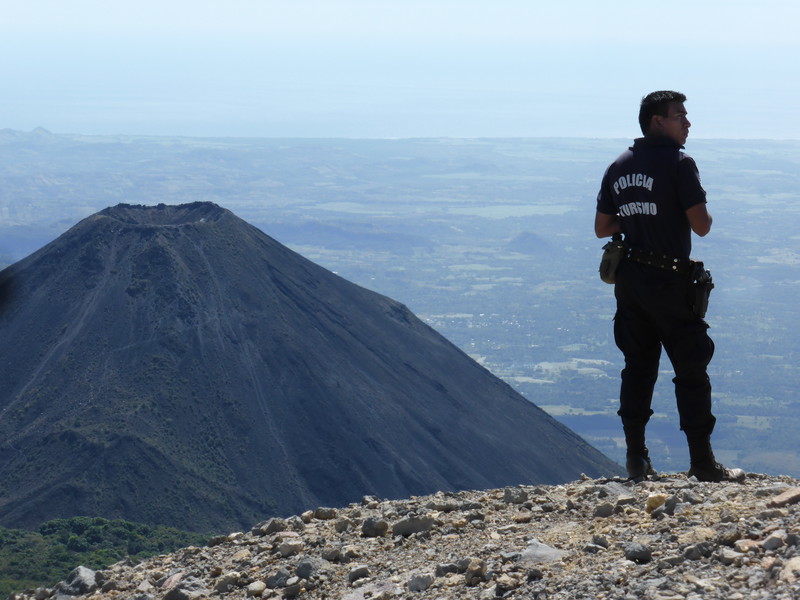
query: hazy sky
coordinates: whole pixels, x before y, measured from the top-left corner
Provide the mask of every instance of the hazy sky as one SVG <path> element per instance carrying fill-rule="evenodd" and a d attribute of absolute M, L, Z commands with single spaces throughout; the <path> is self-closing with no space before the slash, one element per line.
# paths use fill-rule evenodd
<path fill-rule="evenodd" d="M 58 133 L 321 137 L 517 136 L 632 137 L 638 135 L 636 116 L 641 95 L 656 89 L 677 89 L 687 94 L 693 136 L 700 138 L 800 138 L 800 3 L 796 0 L 671 0 L 664 2 L 579 0 L 151 0 L 0 0 L 0 128 L 27 130 L 40 126 Z"/>

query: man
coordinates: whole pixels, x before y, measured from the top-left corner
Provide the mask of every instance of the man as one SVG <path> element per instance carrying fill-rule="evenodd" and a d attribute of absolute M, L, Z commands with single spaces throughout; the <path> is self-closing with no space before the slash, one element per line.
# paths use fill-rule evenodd
<path fill-rule="evenodd" d="M 627 252 L 616 273 L 615 293 L 617 308 L 614 323 L 615 342 L 624 355 L 619 411 L 627 445 L 626 466 L 629 477 L 636 482 L 655 474 L 645 442 L 645 428 L 653 412 L 651 405 L 662 345 L 675 371 L 674 383 L 681 428 L 687 437 L 691 462 L 688 474 L 703 482 L 739 479 L 745 475 L 740 469 L 727 469 L 715 460 L 710 439 L 716 420 L 711 411 L 711 387 L 706 370 L 714 351 L 714 345 L 707 333 L 708 324 L 693 311 L 690 294 L 695 263 L 690 260 L 692 231 L 701 237 L 710 232 L 712 222 L 695 162 L 682 151 L 691 126 L 684 105 L 685 95 L 672 91 L 657 91 L 644 97 L 640 104 L 639 121 L 643 135 L 606 170 L 597 200 L 595 234 L 600 238 L 624 233 Z"/>

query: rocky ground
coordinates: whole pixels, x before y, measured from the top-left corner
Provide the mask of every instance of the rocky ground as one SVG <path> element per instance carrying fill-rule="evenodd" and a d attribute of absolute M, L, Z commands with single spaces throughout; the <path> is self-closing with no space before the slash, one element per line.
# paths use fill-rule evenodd
<path fill-rule="evenodd" d="M 129 600 L 194 600 L 207 597 L 244 598 L 323 598 L 348 600 L 521 598 L 539 600 L 573 599 L 730 600 L 748 599 L 791 600 L 800 599 L 800 481 L 750 473 L 744 483 L 707 484 L 674 473 L 633 485 L 621 479 L 599 480 L 586 479 L 562 485 L 446 493 L 389 502 L 368 496 L 360 503 L 341 508 L 321 508 L 285 519 L 271 519 L 247 531 L 214 538 L 206 548 L 191 547 L 137 564 L 121 562 L 99 573 L 80 567 L 53 589 L 32 590 L 12 596 L 12 600 Z"/>

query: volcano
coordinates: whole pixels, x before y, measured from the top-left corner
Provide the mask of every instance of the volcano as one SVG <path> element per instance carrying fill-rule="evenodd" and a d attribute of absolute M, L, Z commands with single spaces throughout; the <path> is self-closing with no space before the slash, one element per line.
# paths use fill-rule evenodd
<path fill-rule="evenodd" d="M 81 515 L 100 516 L 209 532 L 245 528 L 269 516 L 294 514 L 313 507 L 343 505 L 367 494 L 393 498 L 443 491 L 569 481 L 580 476 L 618 474 L 619 467 L 481 366 L 397 302 L 352 283 L 300 256 L 227 210 L 210 202 L 175 206 L 113 206 L 88 217 L 43 248 L 0 273 L 0 524 L 7 527 L 34 527 L 46 520 Z"/>

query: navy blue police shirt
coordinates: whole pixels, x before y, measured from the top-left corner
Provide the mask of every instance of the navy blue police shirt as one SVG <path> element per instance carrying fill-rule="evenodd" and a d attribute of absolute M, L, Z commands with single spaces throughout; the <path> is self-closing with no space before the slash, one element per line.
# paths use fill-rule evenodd
<path fill-rule="evenodd" d="M 681 151 L 683 147 L 669 138 L 658 136 L 649 136 L 634 140 L 634 144 L 614 161 L 605 172 L 597 200 L 597 212 L 610 215 L 619 215 L 622 230 L 628 247 L 654 251 L 671 257 L 689 258 L 691 251 L 691 230 L 686 211 L 693 206 L 706 202 L 706 193 L 702 187 L 697 167 L 693 159 Z"/>

